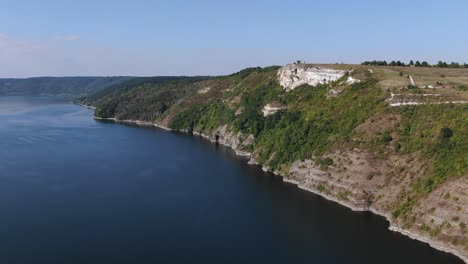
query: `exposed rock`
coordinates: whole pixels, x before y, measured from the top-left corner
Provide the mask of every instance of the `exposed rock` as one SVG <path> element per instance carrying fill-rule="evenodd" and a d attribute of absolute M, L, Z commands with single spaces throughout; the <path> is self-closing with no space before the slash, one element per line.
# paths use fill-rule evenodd
<path fill-rule="evenodd" d="M 326 195 L 328 199 L 331 199 L 347 206 L 357 211 L 369 210 L 369 208 L 372 203 L 374 195 L 384 183 L 384 177 L 376 177 L 372 180 L 368 180 L 368 174 L 381 175 L 374 169 L 377 164 L 377 161 L 370 159 L 367 154 L 357 150 L 340 154 L 335 153 L 328 156 L 334 160 L 334 165 L 329 167 L 324 168 L 318 165 L 313 160 L 297 161 L 292 165 L 287 179 L 293 181 L 302 187 L 322 195 Z"/>
<path fill-rule="evenodd" d="M 350 76 L 347 76 L 349 77 L 345 80 L 339 83 L 339 85 L 332 88 L 334 89 L 328 89 L 328 96 L 330 97 L 334 97 L 339 95 L 343 92 L 347 85 L 351 85 L 355 83 L 359 83 L 361 81 L 358 79 L 354 78 Z"/>
<path fill-rule="evenodd" d="M 251 134 L 246 136 L 240 132 L 236 133 L 228 129 L 227 125 L 223 125 L 225 126 L 221 126 L 214 130 L 210 136 L 206 136 L 212 141 L 230 147 L 235 151 L 237 155 L 244 156 L 250 156 L 250 153 L 245 150 L 246 147 L 252 144 L 254 140 L 254 136 Z M 196 133 L 201 135 L 201 133 Z"/>
<path fill-rule="evenodd" d="M 196 93 L 203 94 L 204 94 L 210 91 L 211 89 L 211 87 L 207 87 L 203 88 L 197 91 L 199 92 Z"/>
<path fill-rule="evenodd" d="M 313 86 L 320 84 L 330 83 L 339 79 L 345 75 L 346 71 L 331 69 L 324 68 L 313 66 L 309 66 L 301 64 L 289 64 L 282 67 L 278 70 L 278 80 L 280 84 L 285 90 L 289 91 L 301 85 L 307 84 Z"/>
<path fill-rule="evenodd" d="M 409 93 L 403 94 L 399 94 L 391 93 L 389 98 L 386 99 L 390 106 L 395 107 L 399 106 L 412 105 L 436 104 L 467 104 L 468 101 L 460 100 L 450 100 L 453 98 L 448 97 L 444 97 L 440 94 L 413 94 Z"/>
<path fill-rule="evenodd" d="M 334 97 L 332 96 L 337 96 L 343 92 L 343 90 L 339 89 L 331 89 L 328 91 L 328 95 Z"/>
<path fill-rule="evenodd" d="M 361 81 L 358 79 L 356 79 L 350 76 L 349 76 L 346 81 L 346 84 L 350 85 L 355 83 L 359 83 Z"/>
<path fill-rule="evenodd" d="M 263 109 L 262 110 L 263 114 L 265 117 L 269 115 L 273 114 L 283 109 L 285 109 L 285 107 L 279 103 L 275 102 L 273 102 L 273 103 L 265 105 Z"/>

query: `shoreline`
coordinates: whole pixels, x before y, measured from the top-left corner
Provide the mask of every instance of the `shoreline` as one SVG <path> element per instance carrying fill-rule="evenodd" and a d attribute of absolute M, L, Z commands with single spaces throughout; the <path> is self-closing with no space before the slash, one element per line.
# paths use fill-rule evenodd
<path fill-rule="evenodd" d="M 91 106 L 89 105 L 79 104 L 80 106 L 88 109 L 95 110 L 96 110 L 96 107 Z"/>
<path fill-rule="evenodd" d="M 456 250 L 448 248 L 438 241 L 428 238 L 397 226 L 393 225 L 390 216 L 371 207 L 365 208 L 361 207 L 357 207 L 348 203 L 341 201 L 336 198 L 319 192 L 301 185 L 296 180 L 291 180 L 280 174 L 272 172 L 251 158 L 247 164 L 261 166 L 263 171 L 272 173 L 275 175 L 282 177 L 283 182 L 290 184 L 296 185 L 297 188 L 313 193 L 329 201 L 337 203 L 356 212 L 370 212 L 385 218 L 385 219 L 389 224 L 388 230 L 393 231 L 417 241 L 428 244 L 431 247 L 437 250 L 454 255 L 463 261 L 468 264 L 468 256 L 465 256 L 460 252 Z M 167 131 L 171 131 L 175 132 L 175 130 L 158 124 L 153 122 L 134 120 L 118 120 L 115 118 L 102 118 L 93 116 L 94 119 L 99 120 L 106 120 L 113 121 L 117 123 L 122 123 L 133 124 L 141 126 L 153 126 Z M 228 147 L 235 151 L 237 156 L 246 157 L 251 157 L 250 153 L 238 151 L 226 144 L 225 144 L 219 142 L 217 143 Z M 216 143 L 207 135 L 197 132 L 191 133 L 196 136 L 199 136 L 208 140 L 212 143 Z M 187 133 L 187 131 L 180 131 Z"/>

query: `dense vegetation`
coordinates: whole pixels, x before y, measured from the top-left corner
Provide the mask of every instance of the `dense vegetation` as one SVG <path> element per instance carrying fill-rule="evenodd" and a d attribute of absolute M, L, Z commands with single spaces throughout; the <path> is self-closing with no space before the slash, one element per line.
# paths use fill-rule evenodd
<path fill-rule="evenodd" d="M 135 78 L 126 82 L 113 86 L 94 95 L 84 99 L 83 103 L 97 106 L 96 116 L 104 118 L 114 117 L 120 119 L 153 121 L 160 116 L 173 105 L 199 89 L 201 84 L 199 81 L 205 79 L 204 77 L 150 77 L 146 78 Z"/>
<path fill-rule="evenodd" d="M 20 95 L 37 96 L 41 95 L 52 96 L 76 97 L 89 95 L 112 86 L 116 85 L 131 79 L 131 77 L 36 77 L 38 78 L 16 79 L 0 79 L 0 95 Z"/>
<path fill-rule="evenodd" d="M 422 153 L 423 158 L 431 161 L 432 165 L 423 179 L 419 179 L 411 186 L 411 190 L 400 195 L 401 199 L 399 204 L 393 212 L 393 217 L 405 216 L 418 199 L 431 192 L 450 177 L 460 177 L 465 175 L 468 170 L 468 130 L 468 105 L 426 105 L 417 107 L 413 106 L 407 107 L 401 109 L 402 123 L 399 131 L 400 141 L 396 143 L 400 146 L 399 151 L 403 154 L 413 153 L 417 152 Z"/>
<path fill-rule="evenodd" d="M 118 95 L 131 90 L 141 85 L 146 84 L 159 84 L 179 80 L 184 80 L 192 78 L 190 77 L 186 77 L 182 76 L 178 77 L 170 76 L 159 76 L 157 77 L 136 77 L 130 78 L 122 82 L 116 83 L 87 96 L 82 98 L 82 101 L 86 104 L 93 104 L 95 103 L 104 97 L 114 96 L 118 96 Z"/>
<path fill-rule="evenodd" d="M 226 88 L 227 92 L 223 94 L 213 94 L 209 101 L 204 101 L 194 105 L 190 104 L 184 108 L 184 110 L 176 115 L 170 124 L 173 129 L 191 129 L 196 128 L 197 130 L 204 131 L 226 124 L 232 125 L 235 130 L 248 134 L 258 135 L 262 128 L 264 120 L 261 110 L 266 103 L 275 98 L 283 91 L 277 82 L 272 81 L 272 76 L 274 77 L 278 67 L 270 67 L 268 68 L 249 68 L 228 76 L 219 78 L 211 81 L 209 85 L 222 85 L 227 84 Z M 223 103 L 236 97 L 240 97 L 240 100 L 230 107 Z M 240 114 L 235 115 L 234 107 L 243 109 Z"/>
<path fill-rule="evenodd" d="M 384 98 L 381 90 L 375 88 L 376 80 L 370 79 L 364 82 L 353 84 L 346 92 L 337 97 L 327 98 L 327 86 L 323 85 L 312 88 L 305 85 L 285 95 L 283 102 L 290 107 L 290 111 L 279 112 L 265 120 L 265 130 L 259 135 L 256 148 L 260 149 L 259 160 L 266 163 L 268 161 L 272 170 L 281 169 L 281 164 L 287 166 L 297 160 L 309 159 L 322 156 L 333 148 L 345 143 L 350 142 L 355 128 L 371 116 L 384 110 Z"/>

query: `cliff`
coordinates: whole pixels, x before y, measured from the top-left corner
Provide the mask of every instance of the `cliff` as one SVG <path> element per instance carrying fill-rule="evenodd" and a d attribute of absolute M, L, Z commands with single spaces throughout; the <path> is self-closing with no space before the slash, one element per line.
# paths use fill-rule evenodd
<path fill-rule="evenodd" d="M 317 66 L 306 66 L 299 64 L 290 64 L 280 68 L 278 72 L 278 80 L 281 86 L 286 90 L 292 90 L 297 87 L 306 84 L 312 86 L 329 83 L 336 81 L 345 75 L 346 71 L 319 67 Z"/>
<path fill-rule="evenodd" d="M 467 224 L 468 220 L 468 156 L 468 105 L 460 102 L 467 101 L 468 95 L 463 89 L 467 84 L 468 70 L 426 69 L 346 65 L 288 65 L 284 67 L 252 68 L 231 75 L 199 80 L 172 81 L 155 85 L 140 84 L 123 92 L 107 94 L 93 102 L 98 117 L 140 120 L 177 130 L 192 132 L 233 148 L 239 155 L 250 156 L 252 162 L 282 176 L 285 180 L 356 210 L 369 210 L 384 216 L 390 221 L 391 229 L 429 243 L 436 248 L 456 254 L 466 260 L 468 256 Z M 392 105 L 400 101 L 393 94 L 401 94 L 419 103 L 414 105 Z M 443 83 L 445 88 L 424 89 L 427 85 Z M 429 94 L 441 94 L 433 98 Z M 413 87 L 412 82 L 422 87 Z"/>

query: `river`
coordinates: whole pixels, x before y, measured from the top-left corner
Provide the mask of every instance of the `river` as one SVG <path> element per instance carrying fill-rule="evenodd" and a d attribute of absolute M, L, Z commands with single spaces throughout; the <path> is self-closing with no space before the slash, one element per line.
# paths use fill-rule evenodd
<path fill-rule="evenodd" d="M 246 158 L 238 157 L 229 148 L 213 144 L 201 138 L 152 128 L 135 127 L 93 120 L 93 111 L 58 99 L 39 97 L 0 97 L 0 263 L 100 263 L 270 263 L 365 264 L 464 263 L 455 256 L 438 251 L 425 244 L 388 230 L 388 224 L 384 218 L 368 212 L 356 212 L 284 182 L 282 178 L 262 171 L 258 166 L 247 164 Z"/>

